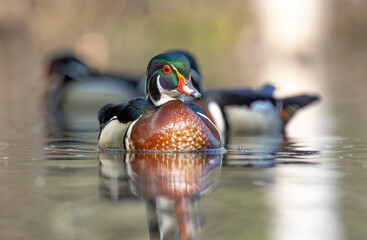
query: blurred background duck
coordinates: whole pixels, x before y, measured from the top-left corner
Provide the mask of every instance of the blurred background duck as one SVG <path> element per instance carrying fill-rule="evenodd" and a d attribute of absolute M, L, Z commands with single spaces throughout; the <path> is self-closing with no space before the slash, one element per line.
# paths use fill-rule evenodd
<path fill-rule="evenodd" d="M 229 135 L 233 136 L 238 135 L 263 135 L 276 136 L 285 134 L 285 129 L 287 124 L 299 109 L 303 108 L 319 99 L 319 96 L 303 94 L 280 99 L 276 99 L 273 95 L 275 87 L 271 85 L 266 85 L 259 90 L 255 90 L 247 88 L 229 89 L 212 89 L 206 90 L 205 85 L 201 77 L 198 65 L 193 55 L 187 51 L 177 50 L 171 51 L 185 55 L 190 62 L 191 68 L 191 78 L 194 86 L 201 94 L 202 98 L 199 100 L 192 100 L 192 102 L 197 104 L 202 107 L 206 115 L 215 123 L 222 135 L 227 139 Z"/>
<path fill-rule="evenodd" d="M 96 117 L 99 109 L 108 103 L 118 103 L 144 94 L 144 82 L 139 77 L 127 76 L 115 76 L 107 74 L 100 74 L 88 65 L 72 55 L 67 55 L 63 56 L 55 57 L 48 63 L 50 84 L 49 91 L 47 95 L 47 110 L 49 122 L 55 131 L 87 131 L 91 130 L 95 131 L 98 125 L 98 121 Z"/>

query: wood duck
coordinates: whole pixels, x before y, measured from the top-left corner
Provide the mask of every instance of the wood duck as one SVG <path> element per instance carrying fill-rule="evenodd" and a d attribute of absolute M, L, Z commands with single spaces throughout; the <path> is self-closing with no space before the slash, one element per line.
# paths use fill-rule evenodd
<path fill-rule="evenodd" d="M 266 85 L 258 91 L 249 88 L 231 89 L 214 89 L 206 90 L 204 83 L 200 75 L 198 65 L 193 55 L 186 51 L 178 50 L 173 52 L 179 53 L 185 56 L 190 61 L 192 85 L 201 93 L 202 97 L 200 100 L 195 99 L 190 101 L 201 106 L 205 113 L 216 125 L 221 134 L 227 140 L 229 135 L 281 135 L 285 134 L 285 126 L 298 110 L 306 106 L 319 99 L 319 97 L 314 95 L 309 95 L 303 94 L 281 99 L 276 99 L 272 96 L 276 88 L 271 85 Z"/>
<path fill-rule="evenodd" d="M 146 97 L 138 97 L 118 105 L 108 104 L 99 111 L 98 117 L 100 124 L 99 147 L 103 149 L 147 150 L 156 151 L 194 151 L 220 149 L 223 147 L 223 142 L 220 134 L 217 128 L 198 105 L 184 102 L 185 95 L 189 96 L 195 99 L 200 98 L 201 94 L 193 87 L 191 79 L 191 69 L 189 60 L 183 55 L 178 53 L 170 52 L 155 56 L 148 64 L 146 74 Z"/>
<path fill-rule="evenodd" d="M 96 112 L 107 103 L 112 102 L 121 102 L 144 94 L 144 84 L 140 83 L 139 78 L 128 76 L 119 77 L 104 75 L 98 73 L 82 61 L 71 55 L 65 55 L 60 57 L 56 57 L 51 60 L 48 67 L 48 71 L 50 80 L 50 86 L 47 95 L 47 111 L 50 124 L 54 127 L 66 130 L 78 130 L 95 129 L 95 125 L 98 124 L 97 120 L 94 121 Z"/>

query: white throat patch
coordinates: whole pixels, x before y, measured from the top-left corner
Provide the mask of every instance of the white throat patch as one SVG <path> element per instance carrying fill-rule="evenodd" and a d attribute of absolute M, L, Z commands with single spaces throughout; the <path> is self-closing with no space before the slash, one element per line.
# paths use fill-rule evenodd
<path fill-rule="evenodd" d="M 159 79 L 160 81 L 160 75 L 158 75 L 157 79 L 157 83 L 158 89 L 160 93 L 160 98 L 158 101 L 153 99 L 151 96 L 149 96 L 154 105 L 159 106 L 160 106 L 168 102 L 168 101 L 177 100 L 184 102 L 185 95 L 177 90 L 171 90 L 169 91 L 164 89 L 161 85 Z"/>

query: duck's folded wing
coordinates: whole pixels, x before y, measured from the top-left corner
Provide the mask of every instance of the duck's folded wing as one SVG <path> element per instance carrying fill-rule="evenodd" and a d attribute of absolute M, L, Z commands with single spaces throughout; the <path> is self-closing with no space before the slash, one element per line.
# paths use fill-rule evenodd
<path fill-rule="evenodd" d="M 100 125 L 99 142 L 98 144 L 100 148 L 105 149 L 125 149 L 124 143 L 124 139 L 125 135 L 129 128 L 132 122 L 138 119 L 141 115 L 145 114 L 150 111 L 154 111 L 154 107 L 144 98 L 135 98 L 127 102 L 120 104 L 108 104 L 101 109 L 98 114 L 98 117 Z"/>

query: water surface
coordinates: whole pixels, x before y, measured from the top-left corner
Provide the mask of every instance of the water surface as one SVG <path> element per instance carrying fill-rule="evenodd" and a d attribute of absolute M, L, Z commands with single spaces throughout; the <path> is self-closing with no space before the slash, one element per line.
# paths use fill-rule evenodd
<path fill-rule="evenodd" d="M 242 137 L 231 138 L 227 154 L 149 154 L 99 153 L 96 142 L 97 131 L 58 138 L 45 137 L 41 134 L 19 139 L 15 138 L 0 138 L 0 215 L 0 239 L 157 239 L 161 236 L 170 239 L 363 239 L 367 222 L 365 199 L 367 195 L 365 171 L 367 164 L 366 140 L 337 137 L 300 138 Z"/>

